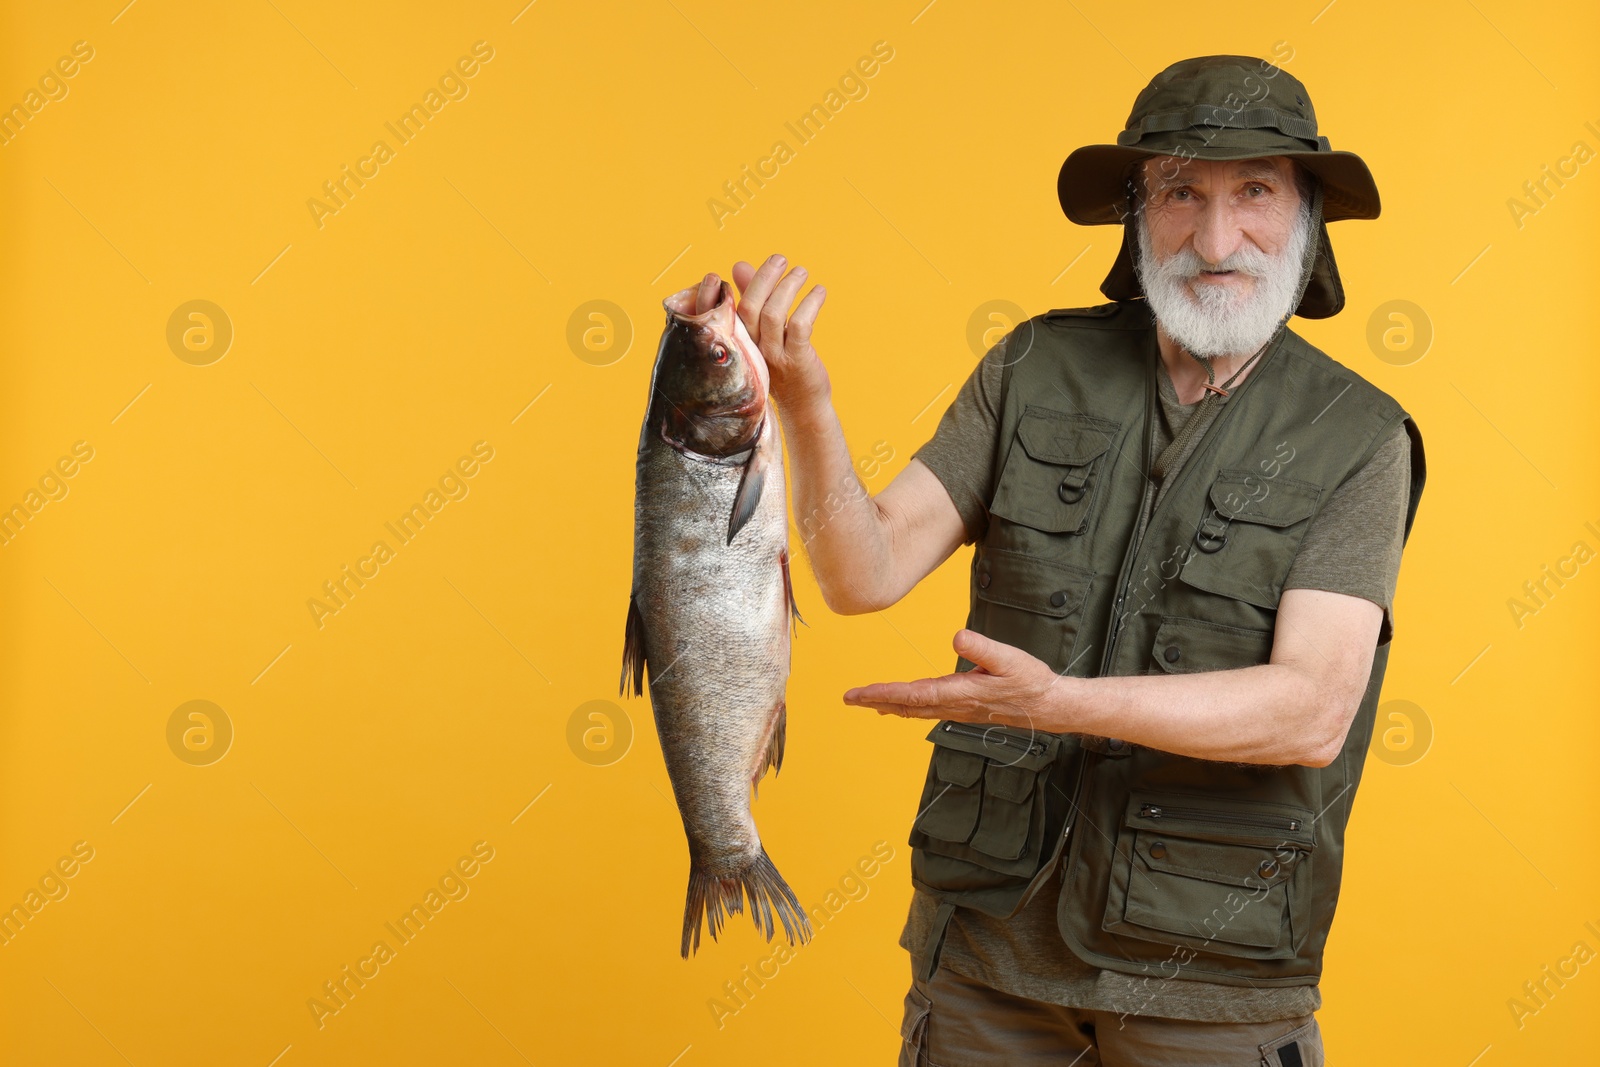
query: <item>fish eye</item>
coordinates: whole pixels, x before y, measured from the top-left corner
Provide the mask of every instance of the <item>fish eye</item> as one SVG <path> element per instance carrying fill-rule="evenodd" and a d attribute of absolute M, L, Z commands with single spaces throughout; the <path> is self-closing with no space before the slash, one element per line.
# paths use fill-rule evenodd
<path fill-rule="evenodd" d="M 730 353 L 727 347 L 719 344 L 712 346 L 711 353 L 712 361 L 719 366 L 728 364 L 730 357 Z"/>

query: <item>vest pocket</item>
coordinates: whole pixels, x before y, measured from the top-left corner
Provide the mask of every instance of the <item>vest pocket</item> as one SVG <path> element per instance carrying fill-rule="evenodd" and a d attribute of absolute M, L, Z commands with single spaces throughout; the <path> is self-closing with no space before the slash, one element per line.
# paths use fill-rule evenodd
<path fill-rule="evenodd" d="M 1210 487 L 1207 506 L 1189 546 L 1189 555 L 1180 572 L 1185 584 L 1268 609 L 1276 609 L 1287 575 L 1322 493 L 1320 485 L 1283 477 L 1269 478 L 1248 469 L 1222 469 Z"/>
<path fill-rule="evenodd" d="M 1103 929 L 1122 936 L 1193 948 L 1199 952 L 1262 959 L 1291 959 L 1310 930 L 1311 854 L 1314 839 L 1312 812 L 1297 806 L 1176 794 L 1142 793 L 1131 796 L 1117 843 Z"/>
<path fill-rule="evenodd" d="M 1274 640 L 1274 632 L 1226 625 L 1203 620 L 1163 615 L 1152 644 L 1152 658 L 1159 669 L 1167 673 L 1182 673 L 1234 669 L 1269 663 Z"/>
<path fill-rule="evenodd" d="M 1060 672 L 1070 666 L 1073 647 L 1082 622 L 1080 613 L 1094 576 L 1085 569 L 1018 552 L 985 547 L 974 555 L 974 613 L 968 624 L 989 638 L 1026 650 Z M 962 660 L 963 670 L 971 665 Z"/>
<path fill-rule="evenodd" d="M 1061 746 L 1060 736 L 1002 726 L 940 721 L 927 736 L 935 748 L 908 842 L 913 848 L 913 879 L 921 888 L 934 892 L 958 892 L 998 888 L 1031 878 L 1051 852 L 1046 835 L 1057 805 L 1049 803 L 1050 779 Z"/>
<path fill-rule="evenodd" d="M 1044 532 L 1080 534 L 1086 528 L 1105 456 L 1121 425 L 1095 416 L 1062 412 L 1028 404 L 1018 422 L 1015 441 L 1009 452 L 990 504 L 991 514 Z"/>

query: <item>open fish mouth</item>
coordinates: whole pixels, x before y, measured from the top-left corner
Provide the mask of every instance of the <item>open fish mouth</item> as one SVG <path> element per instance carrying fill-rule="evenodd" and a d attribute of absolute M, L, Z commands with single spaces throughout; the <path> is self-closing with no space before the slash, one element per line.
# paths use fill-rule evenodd
<path fill-rule="evenodd" d="M 759 393 L 764 404 L 770 385 L 770 375 L 765 359 L 736 311 L 737 301 L 733 287 L 727 280 L 722 280 L 718 303 L 706 311 L 696 312 L 699 285 L 683 289 L 665 298 L 662 302 L 670 321 L 693 327 L 710 327 L 720 335 L 724 334 L 731 338 L 732 346 L 762 384 Z"/>

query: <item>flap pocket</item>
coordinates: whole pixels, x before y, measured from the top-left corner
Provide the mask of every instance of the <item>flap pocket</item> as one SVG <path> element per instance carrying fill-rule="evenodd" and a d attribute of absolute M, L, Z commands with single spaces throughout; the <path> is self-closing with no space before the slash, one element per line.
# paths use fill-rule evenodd
<path fill-rule="evenodd" d="M 1170 935 L 1214 953 L 1262 958 L 1288 958 L 1294 956 L 1295 926 L 1306 924 L 1314 821 L 1311 811 L 1294 805 L 1192 795 L 1145 793 L 1130 798 L 1119 840 L 1104 929 L 1154 942 Z"/>
<path fill-rule="evenodd" d="M 1039 861 L 1038 852 L 1043 842 L 1042 805 L 1045 799 L 1041 779 L 1050 777 L 1060 750 L 1060 736 L 1002 726 L 940 721 L 927 736 L 935 746 L 931 773 L 912 829 L 911 844 L 924 851 L 1010 875 L 1030 875 Z"/>
<path fill-rule="evenodd" d="M 1029 405 L 1026 409 L 1017 427 L 1017 436 L 1030 456 L 1042 462 L 1061 465 L 1086 465 L 1107 450 L 1119 424 L 1091 416 L 1064 413 Z"/>
<path fill-rule="evenodd" d="M 985 764 L 983 756 L 969 752 L 940 746 L 934 751 L 930 780 L 914 826 L 929 837 L 946 842 L 965 842 L 970 838 L 976 826 L 981 806 L 981 792 L 978 786 Z"/>
<path fill-rule="evenodd" d="M 1046 616 L 1063 617 L 1075 614 L 1084 603 L 1093 574 L 1082 568 L 1008 550 L 983 548 L 975 564 L 978 598 L 1003 606 L 1019 608 Z M 1008 640 L 1000 635 L 989 634 L 997 640 Z"/>
<path fill-rule="evenodd" d="M 1193 547 L 1180 572 L 1186 585 L 1269 609 L 1277 609 L 1284 583 L 1323 491 L 1317 484 L 1282 477 L 1268 478 L 1247 469 L 1221 469 L 1208 491 L 1208 506 L 1196 528 Z"/>
<path fill-rule="evenodd" d="M 1202 620 L 1163 615 L 1152 645 L 1152 657 L 1161 670 L 1168 673 L 1182 673 L 1243 668 L 1269 662 L 1274 640 L 1274 632 L 1229 626 Z"/>
<path fill-rule="evenodd" d="M 1087 526 L 1097 483 L 1110 458 L 1107 454 L 1120 429 L 1119 423 L 1089 415 L 1063 412 L 1028 404 L 1016 427 L 1016 446 L 1010 449 L 990 504 L 991 515 L 1050 533 L 1081 533 Z"/>
<path fill-rule="evenodd" d="M 984 761 L 982 757 L 971 753 L 939 746 L 934 755 L 936 772 L 941 781 L 954 785 L 965 787 L 973 786 L 984 771 Z"/>
<path fill-rule="evenodd" d="M 1033 771 L 1011 764 L 996 764 L 988 767 L 985 772 L 986 789 L 990 795 L 1009 802 L 1018 803 L 1025 801 L 1031 794 L 1038 777 Z"/>
<path fill-rule="evenodd" d="M 1203 869 L 1163 866 L 1152 855 L 1170 852 L 1179 841 L 1166 841 L 1140 831 L 1134 843 L 1134 869 L 1128 889 L 1125 918 L 1128 923 L 1187 937 L 1269 950 L 1285 939 L 1285 893 L 1273 892 L 1271 884 L 1253 879 L 1251 871 L 1259 850 L 1226 845 L 1189 843 Z"/>
<path fill-rule="evenodd" d="M 1000 725 L 984 725 L 954 721 L 941 721 L 927 734 L 927 739 L 935 744 L 938 752 L 952 751 L 979 757 L 980 772 L 984 761 L 1008 767 L 1017 767 L 1030 772 L 1045 768 L 1055 760 L 1060 740 L 1058 735 Z M 977 773 L 971 780 L 960 784 L 970 785 L 976 781 Z"/>
<path fill-rule="evenodd" d="M 1278 527 L 1288 526 L 1307 517 L 1314 511 L 1322 489 L 1313 483 L 1280 477 L 1268 478 L 1247 469 L 1222 469 L 1208 491 L 1210 499 L 1220 516 L 1228 520 L 1258 523 Z"/>

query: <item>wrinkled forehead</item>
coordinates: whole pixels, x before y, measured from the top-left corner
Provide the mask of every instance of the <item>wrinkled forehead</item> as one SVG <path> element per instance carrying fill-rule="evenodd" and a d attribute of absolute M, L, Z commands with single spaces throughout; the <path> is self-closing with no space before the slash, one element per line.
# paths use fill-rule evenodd
<path fill-rule="evenodd" d="M 1254 180 L 1285 182 L 1294 178 L 1294 162 L 1285 156 L 1269 156 L 1230 161 L 1209 161 L 1168 155 L 1155 157 L 1142 161 L 1142 171 L 1147 189 L 1196 184 L 1209 178 L 1218 179 L 1225 183 Z"/>

